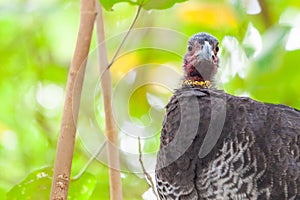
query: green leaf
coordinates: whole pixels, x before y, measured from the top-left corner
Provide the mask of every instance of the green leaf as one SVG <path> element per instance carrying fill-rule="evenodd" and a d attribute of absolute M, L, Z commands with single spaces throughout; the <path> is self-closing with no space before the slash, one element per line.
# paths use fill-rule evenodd
<path fill-rule="evenodd" d="M 83 199 L 89 199 L 92 195 L 94 189 L 95 189 L 97 181 L 96 178 L 92 175 L 88 173 L 84 173 L 82 177 L 80 179 L 73 181 L 71 181 L 70 188 L 68 195 L 68 199 L 72 200 Z"/>
<path fill-rule="evenodd" d="M 143 8 L 147 10 L 154 9 L 166 9 L 171 7 L 176 3 L 178 3 L 183 2 L 188 0 L 147 0 L 149 1 L 145 1 L 145 2 L 142 6 Z"/>
<path fill-rule="evenodd" d="M 106 10 L 111 11 L 113 10 L 113 6 L 118 3 L 125 2 L 135 5 L 141 6 L 145 9 L 147 10 L 154 9 L 166 9 L 171 7 L 176 3 L 187 1 L 188 0 L 162 0 L 164 1 L 158 0 L 99 0 L 101 4 Z"/>
<path fill-rule="evenodd" d="M 52 175 L 53 173 L 51 168 L 49 167 L 45 167 L 47 168 L 40 169 L 35 171 L 31 173 L 20 183 L 14 186 L 7 194 L 7 200 L 29 199 L 34 200 L 38 200 L 49 199 L 50 195 L 50 191 L 52 182 Z"/>
<path fill-rule="evenodd" d="M 7 200 L 16 200 L 23 199 L 38 200 L 49 199 L 52 182 L 53 171 L 51 167 L 46 167 L 35 171 L 31 173 L 20 183 L 14 186 L 7 194 Z M 79 180 L 71 181 L 70 186 L 69 192 L 68 199 L 72 200 L 79 199 L 89 199 L 96 185 L 97 180 L 94 176 L 86 172 Z"/>
<path fill-rule="evenodd" d="M 114 5 L 115 4 L 123 2 L 132 3 L 134 3 L 129 0 L 99 0 L 102 6 L 108 11 L 113 11 L 113 7 Z"/>

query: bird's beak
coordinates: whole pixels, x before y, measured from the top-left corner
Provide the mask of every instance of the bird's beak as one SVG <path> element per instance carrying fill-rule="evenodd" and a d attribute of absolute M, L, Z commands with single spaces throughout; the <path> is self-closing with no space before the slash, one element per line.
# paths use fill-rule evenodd
<path fill-rule="evenodd" d="M 216 73 L 218 66 L 217 61 L 212 48 L 209 42 L 205 41 L 204 42 L 200 48 L 196 53 L 197 58 L 198 62 L 197 63 L 195 66 L 196 69 L 204 80 L 207 80 L 211 81 Z"/>
<path fill-rule="evenodd" d="M 204 50 L 210 57 L 211 58 L 213 54 L 211 46 L 209 43 L 210 42 L 205 41 L 204 44 L 203 48 Z"/>
<path fill-rule="evenodd" d="M 205 60 L 210 62 L 214 62 L 213 57 L 213 53 L 211 45 L 210 46 L 209 42 L 205 41 L 201 48 L 196 52 L 196 56 L 197 56 L 199 60 Z"/>

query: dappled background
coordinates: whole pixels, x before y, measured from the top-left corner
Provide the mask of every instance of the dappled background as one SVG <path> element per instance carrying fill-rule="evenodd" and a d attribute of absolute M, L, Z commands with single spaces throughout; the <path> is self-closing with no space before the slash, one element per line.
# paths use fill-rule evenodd
<path fill-rule="evenodd" d="M 234 95 L 247 96 L 260 101 L 284 104 L 300 109 L 300 0 L 229 0 L 225 1 L 217 0 L 210 1 L 192 0 L 177 4 L 168 10 L 142 10 L 134 30 L 130 35 L 111 70 L 113 80 L 114 108 L 115 119 L 119 129 L 122 179 L 124 199 L 153 199 L 139 162 L 138 143 L 137 137 L 140 137 L 144 164 L 148 172 L 152 174 L 155 163 L 155 156 L 159 146 L 159 135 L 164 113 L 164 106 L 174 90 L 180 86 L 182 72 L 181 65 L 188 38 L 198 32 L 209 32 L 220 40 L 220 70 L 216 78 L 218 87 Z M 34 0 L 30 1 L 0 1 L 0 172 L 0 199 L 4 199 L 8 192 L 8 199 L 22 199 L 26 195 L 34 199 L 45 199 L 49 197 L 56 144 L 60 126 L 68 70 L 75 46 L 79 19 L 79 1 Z M 96 41 L 95 36 L 92 41 L 91 49 L 83 91 L 72 171 L 73 176 L 77 175 L 92 155 L 105 143 L 104 128 L 104 117 L 96 60 Z M 109 199 L 109 186 L 105 147 L 79 180 L 71 181 L 70 192 L 70 199 Z M 109 57 L 113 56 L 131 22 L 134 17 L 137 7 L 126 3 L 115 4 L 113 9 L 104 13 Z"/>

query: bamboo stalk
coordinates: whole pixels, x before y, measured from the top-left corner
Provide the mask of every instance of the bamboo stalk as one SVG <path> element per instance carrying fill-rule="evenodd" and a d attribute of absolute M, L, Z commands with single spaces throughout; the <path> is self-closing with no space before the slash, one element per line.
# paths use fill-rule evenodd
<path fill-rule="evenodd" d="M 81 0 L 80 22 L 76 46 L 71 64 L 68 77 L 64 107 L 61 124 L 60 133 L 58 140 L 54 170 L 54 174 L 52 183 L 52 187 L 50 195 L 50 200 L 63 200 L 67 199 L 70 179 L 70 175 L 72 163 L 74 148 L 76 133 L 76 128 L 80 103 L 81 94 L 85 70 L 86 64 L 86 59 L 88 56 L 94 23 L 96 15 L 95 6 L 95 0 Z"/>

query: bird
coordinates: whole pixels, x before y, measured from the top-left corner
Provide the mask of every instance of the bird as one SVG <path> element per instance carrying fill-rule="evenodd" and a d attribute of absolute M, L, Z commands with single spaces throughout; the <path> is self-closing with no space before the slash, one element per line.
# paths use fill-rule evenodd
<path fill-rule="evenodd" d="M 300 110 L 284 105 L 259 102 L 248 97 L 234 96 L 216 88 L 214 79 L 219 67 L 219 43 L 216 37 L 202 31 L 194 35 L 188 40 L 187 51 L 183 60 L 183 67 L 184 75 L 181 88 L 176 89 L 166 106 L 166 112 L 162 126 L 159 150 L 157 156 L 155 171 L 156 189 L 161 200 L 253 200 L 259 199 L 268 200 L 300 200 Z"/>

